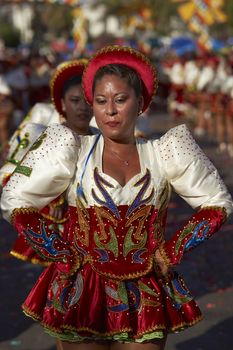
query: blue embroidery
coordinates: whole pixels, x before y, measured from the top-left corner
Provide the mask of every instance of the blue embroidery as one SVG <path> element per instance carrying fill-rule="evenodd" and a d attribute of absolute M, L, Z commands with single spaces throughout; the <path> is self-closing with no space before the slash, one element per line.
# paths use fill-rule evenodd
<path fill-rule="evenodd" d="M 101 184 L 101 183 L 109 187 L 114 187 L 110 184 L 99 175 L 98 170 L 96 167 L 94 170 L 94 179 L 96 184 L 103 196 L 105 200 L 106 201 L 104 201 L 97 197 L 96 193 L 95 192 L 93 188 L 92 191 L 92 195 L 95 201 L 101 205 L 105 206 L 110 209 L 113 214 L 119 219 L 120 219 L 120 215 L 118 211 L 117 207 L 108 193 L 105 189 Z"/>
<path fill-rule="evenodd" d="M 56 239 L 64 244 L 64 241 L 60 238 L 58 234 L 54 233 L 50 235 L 46 232 L 45 223 L 42 221 L 40 224 L 40 232 L 39 234 L 35 232 L 31 229 L 24 230 L 24 232 L 28 241 L 32 243 L 32 245 L 36 248 L 42 248 L 46 251 L 51 255 L 57 256 L 62 255 L 70 255 L 70 251 L 65 249 L 61 250 L 60 251 L 55 248 L 54 247 L 54 242 Z M 37 242 L 39 241 L 33 240 L 35 239 L 33 238 L 42 240 L 42 243 Z"/>
<path fill-rule="evenodd" d="M 192 248 L 203 242 L 206 238 L 208 232 L 210 228 L 209 224 L 208 226 L 208 221 L 202 221 L 204 222 L 200 222 L 195 228 L 193 234 L 189 240 L 186 243 L 184 247 L 184 250 L 187 250 Z M 202 235 L 198 237 L 199 232 L 202 227 L 204 226 L 207 225 L 204 229 Z"/>
<path fill-rule="evenodd" d="M 178 273 L 177 272 L 173 272 L 173 277 L 168 286 L 168 284 L 164 285 L 164 288 L 170 298 L 172 299 L 173 305 L 176 309 L 181 309 L 182 305 L 192 300 L 193 299 L 186 286 L 182 285 L 182 282 L 180 277 Z"/>
<path fill-rule="evenodd" d="M 112 306 L 108 306 L 108 309 L 113 312 L 122 312 L 128 310 L 129 308 L 128 304 L 127 304 L 121 303 L 123 304 Z"/>
<path fill-rule="evenodd" d="M 146 173 L 135 185 L 136 186 L 143 184 L 142 188 L 141 188 L 136 197 L 131 205 L 128 209 L 126 215 L 127 218 L 137 207 L 147 203 L 150 201 L 154 193 L 154 188 L 152 188 L 152 190 L 150 194 L 147 198 L 143 199 L 142 200 L 143 196 L 148 188 L 149 185 L 151 180 L 151 175 L 149 170 L 147 168 Z"/>
<path fill-rule="evenodd" d="M 126 289 L 130 291 L 133 295 L 134 302 L 133 304 L 129 303 L 130 311 L 135 311 L 139 308 L 141 301 L 141 296 L 139 288 L 136 285 L 136 284 L 130 281 L 125 281 Z"/>
<path fill-rule="evenodd" d="M 136 263 L 142 263 L 146 260 L 145 259 L 140 257 L 140 255 L 141 255 L 148 250 L 145 248 L 141 249 L 140 249 L 135 252 L 132 257 L 133 262 Z"/>
<path fill-rule="evenodd" d="M 79 246 L 77 242 L 76 237 L 74 237 L 74 245 L 78 252 L 80 252 L 83 256 L 87 256 L 88 254 L 83 248 Z"/>
<path fill-rule="evenodd" d="M 140 291 L 136 284 L 133 282 L 129 281 L 125 281 L 124 286 L 125 284 L 126 293 L 128 294 L 126 294 L 124 299 L 131 294 L 132 298 L 130 298 L 129 303 L 123 302 L 120 304 L 112 306 L 108 306 L 108 309 L 113 312 L 122 312 L 127 310 L 130 309 L 130 311 L 134 312 L 134 311 L 138 310 L 139 307 L 141 302 L 141 296 Z M 119 300 L 121 300 L 120 293 L 118 290 L 118 296 Z"/>
<path fill-rule="evenodd" d="M 60 295 L 60 305 L 63 310 L 63 312 L 67 311 L 67 307 L 65 303 L 66 300 L 68 295 L 69 295 L 70 287 L 70 285 L 67 285 L 69 286 L 63 288 Z"/>
<path fill-rule="evenodd" d="M 98 252 L 101 257 L 100 258 L 98 261 L 101 262 L 108 262 L 109 260 L 109 256 L 107 251 L 103 249 L 99 248 L 95 248 L 94 250 Z"/>

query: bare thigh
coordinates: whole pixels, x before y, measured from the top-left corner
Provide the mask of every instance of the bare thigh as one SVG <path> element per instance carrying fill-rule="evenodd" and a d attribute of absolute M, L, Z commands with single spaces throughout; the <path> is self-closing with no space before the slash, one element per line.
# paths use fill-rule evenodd
<path fill-rule="evenodd" d="M 59 339 L 56 339 L 56 350 L 63 350 L 62 343 Z"/>
<path fill-rule="evenodd" d="M 110 350 L 110 346 L 108 345 L 99 344 L 93 343 L 77 343 L 61 342 L 62 348 L 62 350 Z"/>
<path fill-rule="evenodd" d="M 116 343 L 111 345 L 110 350 L 163 350 L 165 349 L 166 339 L 166 338 L 162 339 L 159 339 L 156 341 L 152 343 L 142 343 L 144 344 L 134 343 L 124 344 Z"/>

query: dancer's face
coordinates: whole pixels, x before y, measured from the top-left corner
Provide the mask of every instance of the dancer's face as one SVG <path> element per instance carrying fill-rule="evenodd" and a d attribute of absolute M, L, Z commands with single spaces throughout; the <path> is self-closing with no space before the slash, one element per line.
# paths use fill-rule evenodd
<path fill-rule="evenodd" d="M 136 121 L 143 104 L 143 100 L 142 96 L 137 97 L 134 88 L 130 86 L 125 78 L 121 78 L 112 74 L 106 74 L 96 82 L 93 97 L 93 111 L 99 128 L 104 136 L 116 140 L 122 141 L 126 140 L 134 135 L 134 132 Z"/>
<path fill-rule="evenodd" d="M 66 116 L 67 125 L 73 130 L 81 134 L 85 134 L 89 128 L 89 124 L 93 114 L 92 109 L 87 103 L 84 97 L 83 90 L 81 84 L 77 84 L 70 87 L 66 92 L 62 100 L 62 106 Z"/>

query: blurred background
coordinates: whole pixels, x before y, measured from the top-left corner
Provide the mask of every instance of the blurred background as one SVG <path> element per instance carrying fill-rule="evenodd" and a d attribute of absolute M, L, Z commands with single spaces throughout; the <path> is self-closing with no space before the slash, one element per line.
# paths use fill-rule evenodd
<path fill-rule="evenodd" d="M 12 90 L 14 101 L 16 124 L 23 118 L 33 104 L 49 99 L 48 83 L 52 69 L 63 60 L 85 56 L 89 57 L 98 49 L 108 44 L 128 45 L 137 48 L 147 54 L 155 63 L 159 72 L 160 83 L 158 97 L 168 98 L 171 79 L 169 70 L 178 58 L 184 61 L 189 60 L 195 56 L 201 60 L 210 56 L 228 60 L 232 65 L 233 25 L 233 1 L 215 0 L 156 0 L 134 1 L 110 0 L 0 0 L 0 75 L 4 77 Z"/>
<path fill-rule="evenodd" d="M 159 137 L 171 127 L 185 122 L 200 145 L 216 166 L 230 190 L 233 194 L 233 4 L 233 0 L 87 0 L 0 0 L 0 164 L 4 164 L 4 156 L 11 136 L 35 104 L 50 102 L 49 82 L 52 73 L 58 64 L 69 59 L 92 56 L 98 48 L 114 44 L 131 46 L 145 53 L 156 66 L 158 74 L 158 89 L 151 105 L 139 120 L 136 132 L 138 136 L 151 137 Z M 232 232 L 233 222 L 231 218 L 218 234 L 196 252 L 189 254 L 180 269 L 197 299 L 205 316 L 205 320 L 190 330 L 169 337 L 167 350 L 176 350 L 228 350 L 232 348 L 233 306 Z M 1 218 L 0 223 L 0 350 L 55 350 L 54 340 L 45 334 L 37 324 L 23 315 L 20 306 L 42 270 L 41 267 L 20 261 L 10 256 L 9 252 L 16 237 L 16 233 L 10 225 Z M 190 208 L 174 194 L 169 209 L 170 213 L 167 230 L 168 234 L 180 227 L 183 221 L 191 212 Z"/>

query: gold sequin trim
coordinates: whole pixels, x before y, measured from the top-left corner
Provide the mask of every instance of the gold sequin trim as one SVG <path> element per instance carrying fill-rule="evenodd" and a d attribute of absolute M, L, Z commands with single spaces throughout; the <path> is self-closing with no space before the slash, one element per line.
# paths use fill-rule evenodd
<path fill-rule="evenodd" d="M 51 262 L 45 261 L 44 262 L 36 258 L 30 258 L 19 253 L 13 250 L 12 251 L 11 249 L 10 254 L 18 259 L 25 261 L 29 261 L 33 264 L 36 264 L 44 266 L 48 266 L 52 263 Z"/>
<path fill-rule="evenodd" d="M 201 316 L 200 316 L 196 318 L 191 322 L 192 321 L 188 322 L 188 321 L 180 323 L 180 324 L 173 327 L 172 327 L 170 332 L 173 332 L 180 331 L 186 328 L 194 325 L 201 321 L 204 318 L 202 314 Z"/>
<path fill-rule="evenodd" d="M 214 210 L 221 211 L 224 215 L 224 221 L 226 221 L 227 217 L 228 217 L 226 208 L 225 207 L 215 206 L 205 206 L 207 207 L 203 207 L 198 211 L 201 212 L 203 210 Z"/>
<path fill-rule="evenodd" d="M 90 263 L 94 271 L 95 271 L 99 274 L 113 279 L 120 280 L 124 280 L 138 278 L 147 274 L 152 271 L 153 267 L 153 256 L 151 256 L 148 258 L 148 262 L 147 267 L 144 268 L 143 271 L 134 272 L 126 274 L 118 275 L 109 272 L 105 272 L 103 271 L 98 269 L 94 264 Z"/>
<path fill-rule="evenodd" d="M 38 210 L 37 209 L 32 207 L 27 207 L 29 208 L 15 208 L 12 212 L 10 221 L 13 226 L 15 221 L 17 215 L 22 214 L 27 214 L 38 213 Z"/>
<path fill-rule="evenodd" d="M 167 329 L 165 325 L 160 324 L 153 327 L 148 328 L 142 332 L 138 333 L 134 335 L 134 339 L 140 338 L 146 334 L 151 333 L 155 331 L 165 331 L 171 333 L 181 331 L 184 329 L 194 325 L 201 321 L 203 318 L 202 314 L 201 316 L 197 317 L 192 321 L 188 321 L 182 322 L 168 330 Z M 86 331 L 104 338 L 106 337 L 110 337 L 116 334 L 127 332 L 129 333 L 133 332 L 131 328 L 123 328 L 114 332 L 107 332 L 103 333 L 97 332 L 97 331 L 87 327 L 82 327 L 78 328 L 78 329 L 69 325 L 61 325 L 62 329 L 73 332 L 74 330 L 77 334 L 79 332 Z M 41 321 L 41 317 L 38 314 L 34 313 L 26 307 L 27 306 L 22 305 L 23 311 L 26 315 L 31 317 L 32 318 L 36 321 Z M 45 322 L 41 322 L 41 324 L 48 332 L 50 331 L 57 334 L 58 338 L 60 334 L 62 337 L 63 333 L 60 329 L 47 325 Z"/>
<path fill-rule="evenodd" d="M 170 260 L 166 253 L 165 249 L 164 248 L 165 240 L 158 248 L 161 255 L 164 261 L 164 262 L 168 268 L 172 265 Z M 156 259 L 155 262 L 156 264 Z"/>

